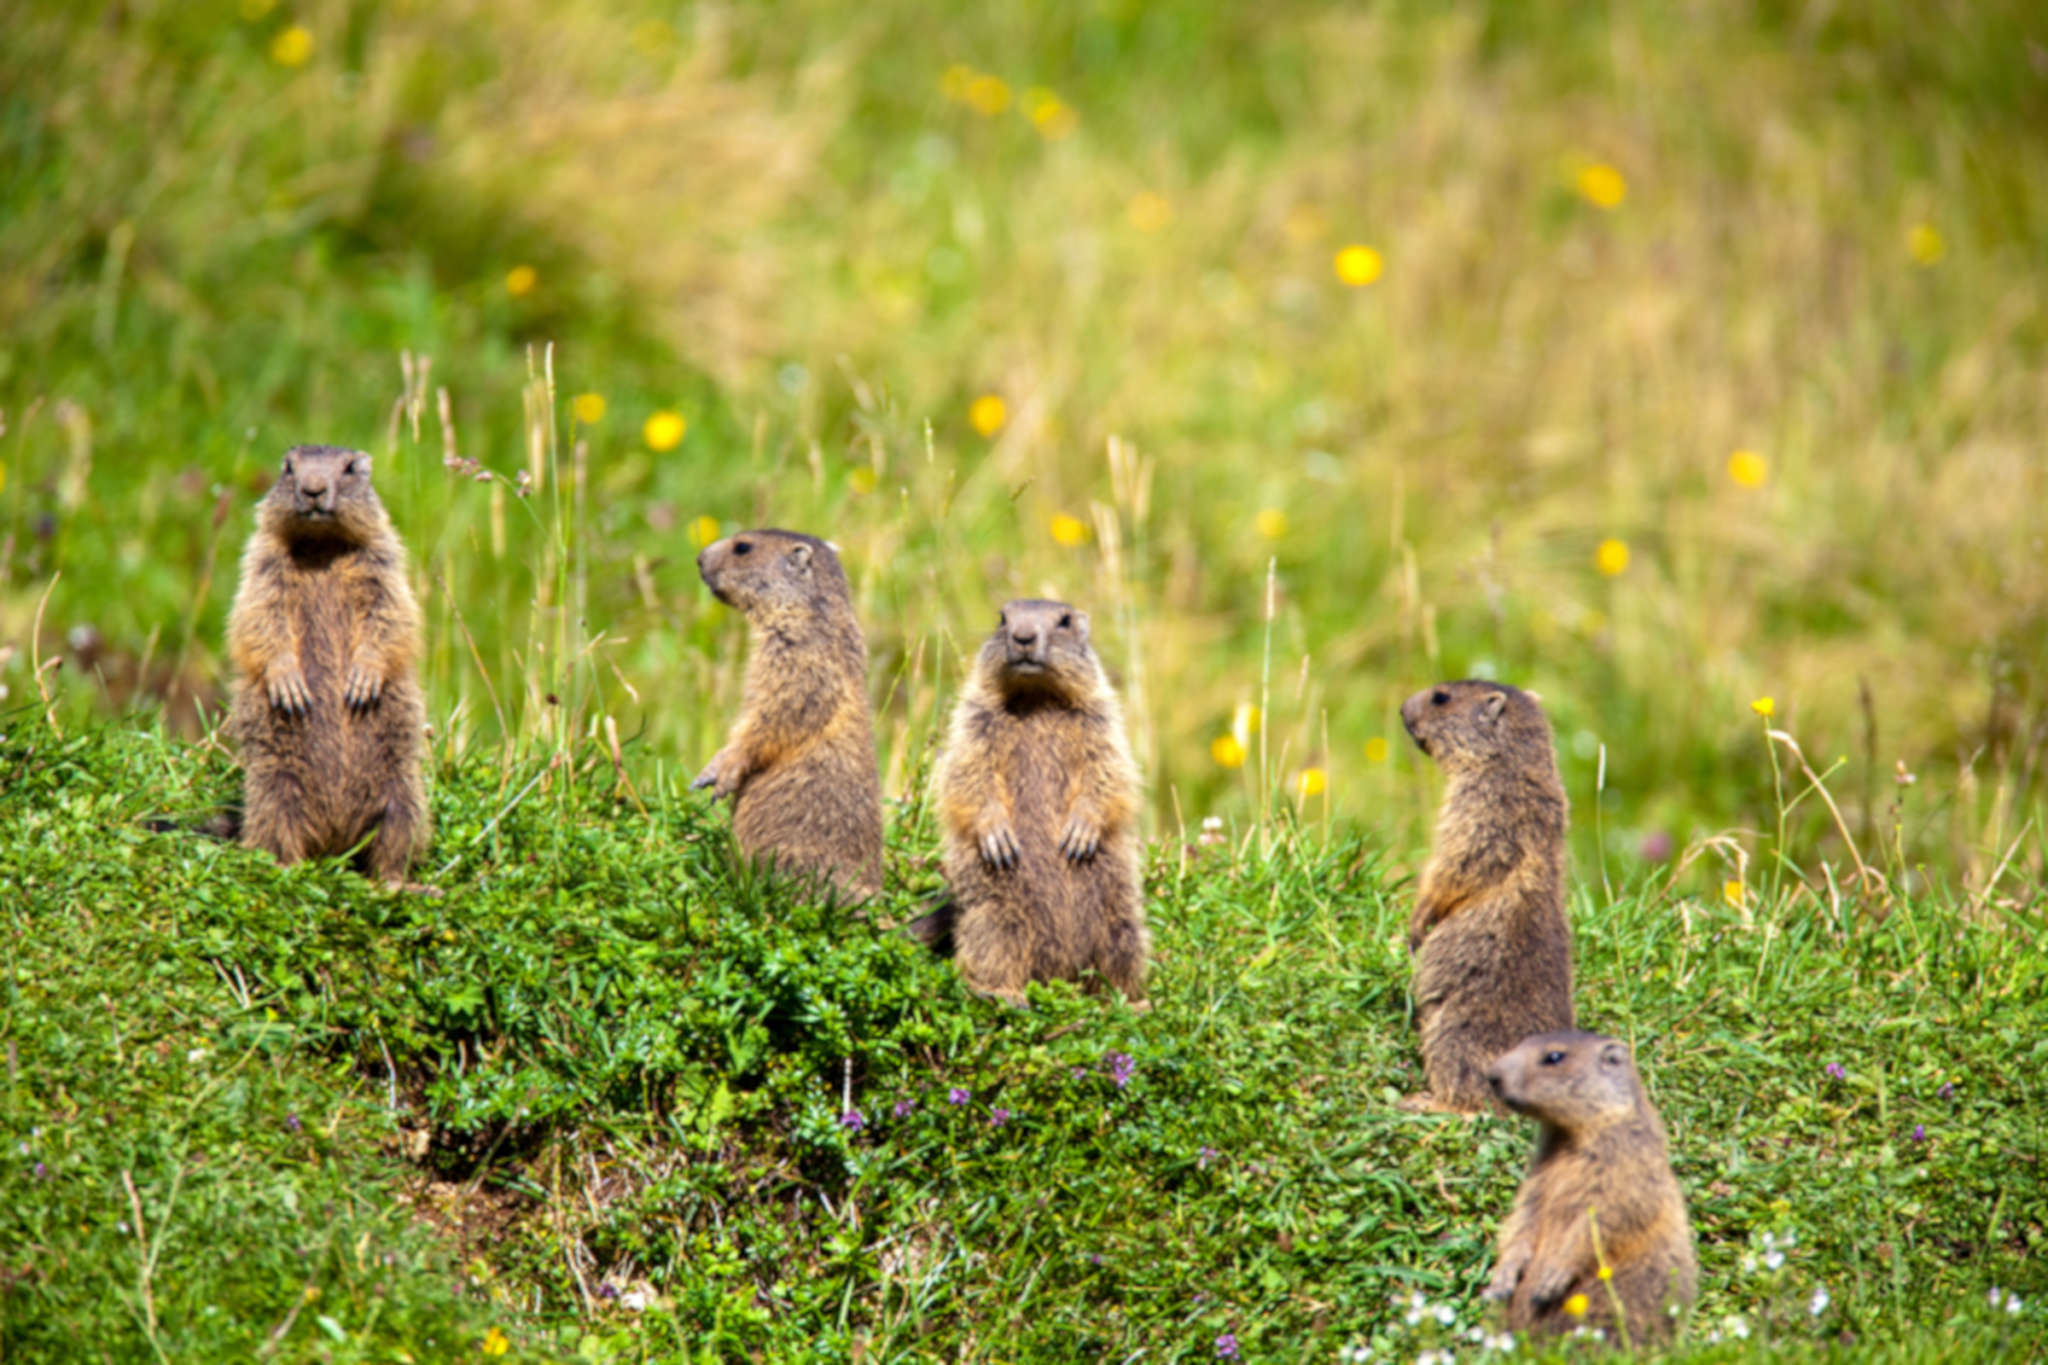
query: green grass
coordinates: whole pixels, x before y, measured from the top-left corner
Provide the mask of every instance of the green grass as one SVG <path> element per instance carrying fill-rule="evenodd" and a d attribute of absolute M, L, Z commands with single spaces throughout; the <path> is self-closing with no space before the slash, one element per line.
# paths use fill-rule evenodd
<path fill-rule="evenodd" d="M 793 903 L 782 888 L 733 870 L 722 819 L 673 782 L 626 800 L 607 766 L 444 768 L 437 785 L 439 899 L 388 894 L 331 864 L 280 870 L 260 855 L 142 822 L 231 794 L 234 774 L 218 751 L 113 728 L 62 738 L 16 712 L 0 744 L 8 1088 L 0 1115 L 0 1344 L 12 1359 L 64 1358 L 80 1339 L 127 1358 L 248 1358 L 375 1360 L 473 1353 L 494 1327 L 529 1358 L 1214 1359 L 1217 1336 L 1234 1333 L 1248 1359 L 1326 1359 L 1356 1343 L 1402 1359 L 1481 1322 L 1475 1295 L 1532 1140 L 1526 1123 L 1409 1117 L 1392 1102 L 1420 1082 L 1406 1006 L 1405 894 L 1373 847 L 1282 824 L 1267 856 L 1255 838 L 1155 856 L 1147 880 L 1157 951 L 1153 1013 L 1141 1016 L 1062 986 L 1017 1013 L 968 996 L 947 965 L 879 926 L 931 890 L 930 830 L 905 811 L 892 824 L 891 893 L 870 918 Z M 1697 1232 L 1705 1286 L 1685 1359 L 1738 1315 L 1758 1342 L 1858 1359 L 2028 1358 L 2048 1349 L 2041 1009 L 2048 964 L 2020 921 L 1909 899 L 1882 923 L 1835 924 L 1784 898 L 1737 908 L 1636 886 L 1576 898 L 1582 1019 L 1632 1041 L 1667 1122 Z M 1766 1234 L 1797 1237 L 1781 1270 L 1744 1269 Z M 1404 1320 L 1416 1293 L 1456 1315 L 1449 1329 Z M 1992 1285 L 2028 1300 L 2016 1318 L 1987 1306 Z"/>

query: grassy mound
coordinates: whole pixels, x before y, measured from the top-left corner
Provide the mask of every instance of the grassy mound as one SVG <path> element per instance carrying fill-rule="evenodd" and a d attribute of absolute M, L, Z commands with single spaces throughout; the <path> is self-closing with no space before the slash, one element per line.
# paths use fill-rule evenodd
<path fill-rule="evenodd" d="M 1525 1123 L 1413 1118 L 1392 1103 L 1419 1082 L 1405 1000 L 1404 897 L 1372 847 L 1279 823 L 1154 855 L 1147 884 L 1158 955 L 1151 1015 L 1060 986 L 1015 1012 L 967 996 L 948 967 L 885 928 L 936 885 L 918 812 L 896 814 L 889 899 L 865 913 L 794 903 L 776 883 L 732 871 L 722 817 L 668 784 L 628 789 L 607 761 L 462 764 L 439 772 L 433 898 L 389 895 L 333 865 L 292 868 L 191 833 L 150 833 L 149 817 L 206 810 L 235 787 L 221 752 L 113 727 L 62 736 L 16 712 L 0 728 L 0 923 L 6 931 L 5 1106 L 0 1111 L 0 1346 L 10 1359 L 70 1359 L 84 1341 L 113 1358 L 446 1359 L 499 1350 L 536 1359 L 823 1359 L 1330 1358 L 1366 1346 L 1380 1359 L 1445 1348 L 1476 1359 L 1477 1291 L 1531 1142 Z M 1705 1290 L 1680 1357 L 1720 1358 L 1758 1343 L 1860 1359 L 2022 1358 L 2045 1349 L 2042 1007 L 2048 960 L 2020 921 L 1957 900 L 1905 900 L 1887 918 L 1831 920 L 1808 900 L 1705 901 L 1638 886 L 1580 892 L 1574 905 L 1584 1023 L 1631 1039 L 1666 1120 L 1698 1232 Z M 1988 1302 L 1992 1287 L 2020 1291 L 2018 1312 Z"/>

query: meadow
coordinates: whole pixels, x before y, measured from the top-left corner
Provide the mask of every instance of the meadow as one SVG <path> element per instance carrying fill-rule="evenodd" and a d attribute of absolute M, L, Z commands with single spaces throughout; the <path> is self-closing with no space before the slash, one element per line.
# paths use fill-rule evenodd
<path fill-rule="evenodd" d="M 34 1357 L 439 1359 L 453 1351 L 601 1358 L 1396 1358 L 1479 1351 L 1473 1296 L 1529 1141 L 1520 1123 L 1435 1123 L 1391 1110 L 1415 1077 L 1399 934 L 1438 786 L 1395 714 L 1404 695 L 1441 677 L 1495 676 L 1541 692 L 1572 801 L 1581 1015 L 1637 1045 L 1692 1201 L 1707 1289 L 1680 1356 L 2042 1357 L 2045 774 L 2048 745 L 2048 31 L 2029 4 L 1788 3 L 954 6 L 245 1 L 91 7 L 23 0 L 0 36 L 0 908 L 9 939 L 0 1221 L 0 1352 Z M 307 440 L 371 449 L 427 615 L 439 901 L 390 899 L 336 868 L 291 869 L 145 823 L 199 816 L 235 791 L 217 731 L 236 553 L 283 448 Z M 1142 1020 L 1060 988 L 1005 1015 L 884 929 L 939 889 L 924 779 L 966 657 L 1011 595 L 1061 595 L 1090 608 L 1148 780 L 1159 1010 Z M 745 631 L 696 581 L 695 548 L 760 523 L 817 531 L 839 544 L 868 636 L 891 844 L 887 902 L 855 920 L 732 870 L 720 813 L 684 790 L 736 709 Z"/>

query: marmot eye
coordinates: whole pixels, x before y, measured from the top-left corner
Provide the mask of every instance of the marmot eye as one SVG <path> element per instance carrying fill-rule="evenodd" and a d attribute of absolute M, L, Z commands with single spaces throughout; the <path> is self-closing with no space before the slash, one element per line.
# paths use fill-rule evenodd
<path fill-rule="evenodd" d="M 1561 1064 L 1566 1058 L 1566 1052 L 1559 1050 L 1546 1051 L 1542 1058 L 1542 1064 L 1548 1066 Z"/>
<path fill-rule="evenodd" d="M 752 548 L 752 544 L 744 540 L 739 540 L 734 543 L 733 552 L 736 555 L 744 555 L 750 553 Z"/>
<path fill-rule="evenodd" d="M 356 461 L 349 461 L 344 465 L 343 472 L 344 476 L 352 476 L 359 473 L 359 469 Z"/>
<path fill-rule="evenodd" d="M 999 614 L 999 628 L 1007 625 L 1007 613 L 1003 612 Z"/>
<path fill-rule="evenodd" d="M 1433 692 L 1431 700 L 1433 704 L 1438 706 L 1447 705 L 1451 699 L 1449 692 L 1443 689 L 1437 689 Z"/>
<path fill-rule="evenodd" d="M 1071 628 L 1071 614 L 1063 614 L 1059 620 L 1058 624 L 1060 628 Z"/>
<path fill-rule="evenodd" d="M 284 460 L 282 472 L 284 476 L 292 476 L 295 472 L 294 466 L 291 460 Z"/>

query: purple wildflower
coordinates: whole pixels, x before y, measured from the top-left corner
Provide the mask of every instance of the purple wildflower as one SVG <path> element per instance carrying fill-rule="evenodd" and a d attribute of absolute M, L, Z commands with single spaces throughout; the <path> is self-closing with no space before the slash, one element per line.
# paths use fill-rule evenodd
<path fill-rule="evenodd" d="M 1087 1259 L 1092 1266 L 1101 1266 L 1103 1263 L 1103 1256 L 1099 1253 L 1090 1253 Z"/>
<path fill-rule="evenodd" d="M 1088 1073 L 1086 1068 L 1082 1066 L 1076 1065 L 1071 1068 L 1070 1074 L 1070 1078 L 1077 1081 L 1086 1077 Z"/>
<path fill-rule="evenodd" d="M 1234 1333 L 1225 1333 L 1216 1338 L 1215 1345 L 1216 1354 L 1219 1359 L 1230 1360 L 1236 1360 L 1241 1359 L 1238 1343 Z"/>
<path fill-rule="evenodd" d="M 1645 836 L 1641 841 L 1639 847 L 1639 856 L 1647 862 L 1663 862 L 1669 859 L 1673 852 L 1674 842 L 1672 835 L 1668 831 L 1656 830 Z"/>
<path fill-rule="evenodd" d="M 1924 1124 L 1916 1124 L 1911 1135 L 1913 1141 L 1917 1143 L 1924 1143 L 1926 1140 L 1926 1134 Z"/>
<path fill-rule="evenodd" d="M 998 1107 L 991 1111 L 989 1122 L 993 1126 L 1001 1126 L 1007 1123 L 1011 1116 L 1011 1112 L 1006 1108 Z"/>
<path fill-rule="evenodd" d="M 619 1289 L 614 1285 L 608 1282 L 600 1285 L 597 1294 L 600 1299 L 613 1300 L 619 1296 Z"/>
<path fill-rule="evenodd" d="M 1937 1092 L 1939 1098 L 1946 1100 L 1952 1099 L 1954 1094 L 1954 1087 L 1952 1083 L 1944 1082 L 1939 1088 Z"/>
<path fill-rule="evenodd" d="M 901 1119 L 906 1117 L 916 1110 L 917 1102 L 913 1099 L 904 1098 L 897 1101 L 893 1108 L 894 1118 Z"/>
<path fill-rule="evenodd" d="M 948 1093 L 948 1102 L 955 1106 L 966 1104 L 971 1100 L 972 1095 L 970 1090 L 958 1087 L 952 1087 Z"/>
<path fill-rule="evenodd" d="M 1219 1154 L 1215 1148 L 1204 1145 L 1199 1149 L 1197 1162 L 1198 1170 L 1205 1169 L 1218 1158 Z"/>
<path fill-rule="evenodd" d="M 40 1181 L 48 1179 L 48 1170 L 44 1162 L 38 1160 L 33 1167 L 33 1175 L 36 1180 Z"/>
<path fill-rule="evenodd" d="M 285 1119 L 285 1125 L 291 1132 L 296 1133 L 302 1131 L 302 1123 L 297 1114 L 293 1112 L 288 1114 Z"/>
<path fill-rule="evenodd" d="M 864 1116 L 856 1109 L 849 1109 L 839 1119 L 840 1125 L 852 1132 L 860 1131 L 867 1125 Z"/>
<path fill-rule="evenodd" d="M 1824 1069 L 1824 1073 L 1829 1077 L 1835 1080 L 1846 1080 L 1846 1073 L 1843 1067 L 1837 1062 L 1829 1062 Z"/>
<path fill-rule="evenodd" d="M 1135 1070 L 1135 1061 L 1129 1054 L 1121 1052 L 1112 1052 L 1107 1055 L 1106 1060 L 1110 1076 L 1116 1086 L 1121 1089 L 1127 1085 Z"/>

